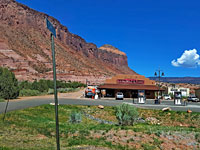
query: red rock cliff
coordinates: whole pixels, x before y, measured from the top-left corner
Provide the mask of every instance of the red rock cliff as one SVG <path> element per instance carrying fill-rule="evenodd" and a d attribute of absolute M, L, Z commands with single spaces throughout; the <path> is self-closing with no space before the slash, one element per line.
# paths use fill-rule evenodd
<path fill-rule="evenodd" d="M 84 39 L 77 35 L 70 33 L 66 27 L 60 24 L 60 22 L 54 18 L 49 16 L 48 15 L 34 10 L 28 7 L 13 0 L 0 0 L 0 40 L 1 38 L 0 46 L 4 44 L 4 48 L 0 47 L 2 50 L 9 49 L 11 54 L 8 57 L 6 52 L 0 51 L 0 59 L 4 60 L 4 66 L 10 66 L 5 63 L 6 59 L 9 62 L 15 61 L 12 63 L 20 62 L 17 67 L 9 67 L 12 69 L 24 69 L 19 65 L 25 62 L 26 66 L 27 72 L 39 78 L 44 77 L 44 73 L 51 71 L 51 59 L 49 31 L 46 28 L 46 24 L 45 19 L 46 17 L 52 22 L 56 29 L 57 37 L 55 40 L 56 46 L 56 54 L 58 73 L 64 76 L 70 75 L 81 76 L 107 76 L 114 75 L 119 73 L 121 74 L 125 73 L 132 74 L 136 73 L 128 67 L 127 59 L 126 54 L 109 45 L 105 45 L 99 48 L 95 44 L 91 43 L 87 43 Z M 17 59 L 21 57 L 24 61 L 23 62 Z M 14 55 L 20 56 L 14 59 Z"/>

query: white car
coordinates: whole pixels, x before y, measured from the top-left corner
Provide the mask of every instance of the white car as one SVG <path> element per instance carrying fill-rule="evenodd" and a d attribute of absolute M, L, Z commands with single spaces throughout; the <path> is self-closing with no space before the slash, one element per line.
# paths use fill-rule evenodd
<path fill-rule="evenodd" d="M 197 97 L 193 95 L 194 96 L 190 96 L 187 98 L 188 102 L 190 101 L 195 102 L 199 102 L 200 101 L 198 97 L 197 99 Z"/>
<path fill-rule="evenodd" d="M 120 99 L 123 100 L 124 96 L 122 92 L 117 92 L 116 96 L 116 100 Z"/>
<path fill-rule="evenodd" d="M 171 96 L 166 94 L 167 95 L 163 95 L 163 99 L 166 100 L 170 100 L 171 98 Z"/>

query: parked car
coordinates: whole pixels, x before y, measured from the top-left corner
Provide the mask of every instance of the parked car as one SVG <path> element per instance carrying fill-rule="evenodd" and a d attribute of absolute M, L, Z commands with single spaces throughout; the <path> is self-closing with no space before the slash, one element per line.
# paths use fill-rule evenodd
<path fill-rule="evenodd" d="M 163 97 L 161 96 L 160 95 L 155 98 L 157 99 L 161 99 Z"/>
<path fill-rule="evenodd" d="M 164 96 L 163 94 L 163 99 L 166 100 L 170 100 L 171 98 L 171 96 L 166 94 Z"/>
<path fill-rule="evenodd" d="M 94 96 L 94 93 L 90 92 L 87 92 L 85 95 L 85 97 L 89 98 L 93 98 L 91 97 Z"/>
<path fill-rule="evenodd" d="M 117 92 L 116 96 L 116 100 L 120 99 L 119 100 L 121 99 L 122 101 L 124 98 L 124 96 L 122 92 Z"/>
<path fill-rule="evenodd" d="M 199 102 L 200 101 L 199 98 L 198 98 L 194 95 L 190 96 L 187 98 L 188 103 L 190 101 L 195 102 Z"/>

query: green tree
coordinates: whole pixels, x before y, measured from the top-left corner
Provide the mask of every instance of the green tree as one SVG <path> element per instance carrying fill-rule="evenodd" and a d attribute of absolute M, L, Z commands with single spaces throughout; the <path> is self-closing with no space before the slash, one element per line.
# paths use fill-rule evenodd
<path fill-rule="evenodd" d="M 6 99 L 13 99 L 18 97 L 19 95 L 19 90 L 18 83 L 17 79 L 16 79 L 14 74 L 6 68 L 4 68 L 0 67 L 0 97 Z"/>
<path fill-rule="evenodd" d="M 54 82 L 51 80 L 47 80 L 47 82 L 48 88 L 53 89 L 54 87 Z"/>
<path fill-rule="evenodd" d="M 40 79 L 38 83 L 38 89 L 37 90 L 41 92 L 47 92 L 49 88 L 48 87 L 47 80 L 41 79 Z"/>
<path fill-rule="evenodd" d="M 32 87 L 32 83 L 28 81 L 21 81 L 23 82 L 19 82 L 19 86 L 20 90 L 25 89 L 31 89 Z"/>
<path fill-rule="evenodd" d="M 32 88 L 30 89 L 35 90 L 37 90 L 41 92 L 47 92 L 49 88 L 48 89 L 48 84 L 47 80 L 41 79 L 38 81 L 35 80 L 32 84 Z"/>

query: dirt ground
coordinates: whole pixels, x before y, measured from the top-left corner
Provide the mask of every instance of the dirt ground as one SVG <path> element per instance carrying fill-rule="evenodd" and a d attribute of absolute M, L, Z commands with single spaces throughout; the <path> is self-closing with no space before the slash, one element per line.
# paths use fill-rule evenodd
<path fill-rule="evenodd" d="M 199 149 L 199 143 L 196 141 L 193 133 L 173 132 L 175 133 L 162 133 L 158 136 L 157 136 L 154 134 L 146 134 L 142 132 L 136 132 L 129 130 L 123 130 L 117 131 L 111 130 L 106 133 L 107 132 L 103 131 L 99 133 L 93 133 L 91 134 L 93 138 L 94 137 L 99 138 L 103 136 L 106 140 L 112 142 L 113 144 L 117 144 L 116 143 L 124 146 L 128 145 L 129 147 L 133 147 L 137 149 L 143 149 L 142 145 L 146 144 L 150 145 L 155 146 L 155 149 L 170 150 L 176 149 L 179 150 Z"/>
<path fill-rule="evenodd" d="M 76 92 L 66 93 L 60 93 L 58 94 L 59 98 L 69 98 L 74 99 L 81 98 L 83 95 L 85 91 L 85 88 L 82 89 Z"/>
<path fill-rule="evenodd" d="M 85 89 L 86 88 L 82 89 L 76 92 L 62 93 L 58 93 L 58 98 L 66 98 L 77 99 L 82 97 L 85 90 Z M 54 95 L 43 95 L 41 96 L 29 96 L 19 97 L 16 99 L 12 99 L 12 101 L 25 100 L 27 100 L 35 98 L 54 98 Z"/>

